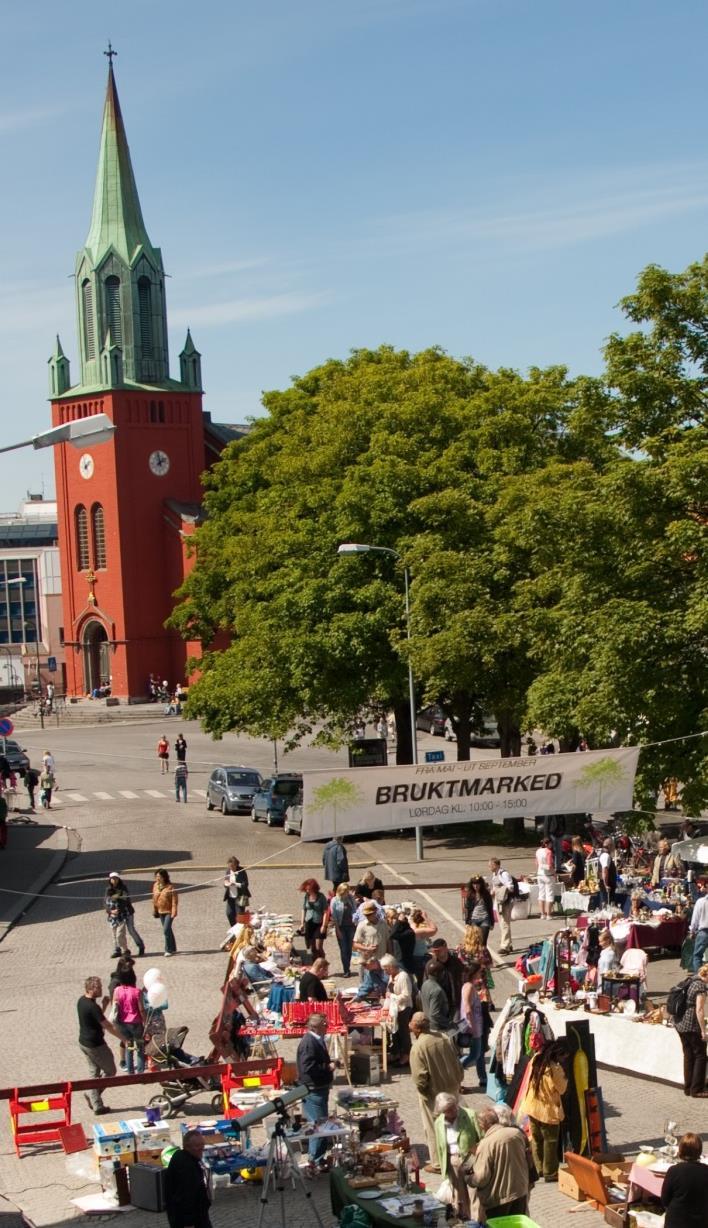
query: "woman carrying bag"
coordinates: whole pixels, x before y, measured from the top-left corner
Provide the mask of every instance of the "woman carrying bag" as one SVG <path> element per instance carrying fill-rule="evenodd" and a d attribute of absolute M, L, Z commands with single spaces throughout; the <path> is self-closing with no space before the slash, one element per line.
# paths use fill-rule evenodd
<path fill-rule="evenodd" d="M 241 866 L 239 859 L 235 857 L 228 858 L 224 881 L 224 899 L 229 927 L 233 927 L 236 923 L 237 914 L 247 912 L 251 896 L 247 872 Z"/>
<path fill-rule="evenodd" d="M 131 937 L 136 945 L 138 956 L 142 957 L 145 953 L 145 945 L 134 925 L 134 910 L 127 887 L 117 872 L 110 872 L 104 902 L 107 917 L 112 930 L 113 940 L 112 958 L 129 954 L 127 947 L 127 933 Z"/>

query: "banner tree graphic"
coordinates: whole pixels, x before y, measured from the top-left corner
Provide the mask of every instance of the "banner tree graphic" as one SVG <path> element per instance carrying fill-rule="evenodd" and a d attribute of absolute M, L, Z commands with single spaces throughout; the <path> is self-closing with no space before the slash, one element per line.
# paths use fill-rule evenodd
<path fill-rule="evenodd" d="M 329 782 L 318 787 L 313 792 L 310 809 L 315 812 L 326 810 L 331 810 L 333 815 L 333 835 L 337 833 L 337 815 L 364 801 L 364 797 L 360 789 L 352 782 L 340 777 L 335 777 Z"/>
<path fill-rule="evenodd" d="M 603 810 L 603 787 L 613 787 L 619 785 L 625 778 L 625 769 L 614 759 L 606 757 L 586 766 L 578 779 L 578 788 L 592 789 L 597 788 L 597 810 Z"/>

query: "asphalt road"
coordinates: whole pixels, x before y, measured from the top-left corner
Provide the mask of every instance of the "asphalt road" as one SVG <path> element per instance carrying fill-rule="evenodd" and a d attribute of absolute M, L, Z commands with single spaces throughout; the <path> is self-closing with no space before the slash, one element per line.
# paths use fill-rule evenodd
<path fill-rule="evenodd" d="M 101 905 L 107 872 L 128 869 L 138 928 L 147 943 L 149 965 L 159 964 L 168 981 L 171 1026 L 189 1024 L 188 1050 L 197 1054 L 206 1051 L 208 1028 L 218 1009 L 226 958 L 217 950 L 226 932 L 220 870 L 233 852 L 250 867 L 255 904 L 296 914 L 300 903 L 297 887 L 307 865 L 319 866 L 321 845 L 307 845 L 247 818 L 208 812 L 200 793 L 214 764 L 237 761 L 270 772 L 273 744 L 229 737 L 217 743 L 186 722 L 173 720 L 150 724 L 118 724 L 27 732 L 21 740 L 37 761 L 47 746 L 56 756 L 59 791 L 54 820 L 71 828 L 77 853 L 68 859 L 61 873 L 0 944 L 3 979 L 0 1087 L 82 1076 L 86 1071 L 76 1043 L 75 1005 L 87 974 L 109 974 L 111 939 Z M 444 832 L 426 838 L 428 861 L 416 863 L 413 838 L 363 838 L 362 844 L 348 843 L 350 862 L 374 863 L 385 880 L 397 884 L 388 894 L 389 899 L 422 898 L 445 937 L 456 942 L 461 928 L 459 890 L 434 886 L 416 894 L 416 883 L 457 883 L 485 866 L 492 849 L 476 843 L 473 828 L 468 837 L 447 837 Z M 705 1128 L 698 1102 L 686 1102 L 680 1090 L 603 1072 L 611 1146 L 658 1138 L 663 1116 L 673 1116 L 685 1128 Z M 83 1183 L 68 1175 L 62 1154 L 38 1152 L 18 1162 L 13 1155 L 5 1109 L 0 1108 L 0 1137 L 5 1191 L 39 1225 L 56 1223 L 74 1214 L 67 1200 Z M 175 927 L 180 957 L 163 964 L 161 934 L 148 901 L 154 865 L 170 867 L 180 891 L 180 911 Z M 154 747 L 164 727 L 172 743 L 180 727 L 189 743 L 190 802 L 178 806 L 173 799 L 171 778 L 162 778 Z M 532 1217 L 544 1228 L 565 1224 L 572 1205 L 553 1188 L 541 1186 L 533 1193 Z M 346 761 L 346 756 L 311 747 L 280 756 L 281 768 L 325 767 Z M 409 1078 L 396 1076 L 393 1085 L 414 1142 L 422 1138 Z M 117 1116 L 136 1116 L 144 1104 L 139 1090 L 116 1092 L 109 1101 Z M 514 927 L 517 950 L 547 933 L 549 926 L 536 918 Z M 649 978 L 672 983 L 679 977 L 676 960 L 652 962 Z M 532 850 L 511 849 L 503 857 L 516 873 L 532 870 Z M 498 1006 L 516 985 L 512 969 L 496 972 Z M 93 1118 L 77 1096 L 75 1117 L 87 1124 Z M 12 881 L 0 862 L 0 888 L 13 890 Z M 226 1205 L 214 1221 L 225 1228 L 232 1216 Z M 422 736 L 420 749 L 441 747 L 443 741 Z M 204 1115 L 206 1104 L 188 1105 L 190 1115 Z M 340 969 L 333 940 L 329 942 L 334 971 Z M 470 1107 L 482 1107 L 483 1097 L 473 1093 Z M 309 1221 L 295 1214 L 291 1223 L 304 1226 Z"/>

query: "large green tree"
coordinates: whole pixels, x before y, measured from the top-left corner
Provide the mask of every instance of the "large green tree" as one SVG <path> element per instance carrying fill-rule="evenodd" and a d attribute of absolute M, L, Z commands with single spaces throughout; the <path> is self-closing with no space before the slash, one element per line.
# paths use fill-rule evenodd
<path fill-rule="evenodd" d="M 661 781 L 673 775 L 684 783 L 683 804 L 694 811 L 708 800 L 708 762 L 705 739 L 693 736 L 708 725 L 708 591 L 706 581 L 706 536 L 708 529 L 708 441 L 704 419 L 708 372 L 708 260 L 676 275 L 652 266 L 640 276 L 636 293 L 623 300 L 624 313 L 641 329 L 610 338 L 607 348 L 608 424 L 619 447 L 599 474 L 582 465 L 537 475 L 519 491 L 510 492 L 501 530 L 511 539 L 523 534 L 534 541 L 533 580 L 517 589 L 516 602 L 526 613 L 534 641 L 535 678 L 529 689 L 528 719 L 562 738 L 578 728 L 599 745 L 613 738 L 665 745 L 648 747 L 640 759 L 638 799 L 651 812 Z"/>
<path fill-rule="evenodd" d="M 526 379 L 512 371 L 490 372 L 469 360 L 457 361 L 435 349 L 415 355 L 386 348 L 355 352 L 347 362 L 330 362 L 294 382 L 289 390 L 265 394 L 268 416 L 256 422 L 250 435 L 232 446 L 210 476 L 206 500 L 208 519 L 196 536 L 197 561 L 173 620 L 185 634 L 210 644 L 221 631 L 233 637 L 227 649 L 205 653 L 202 678 L 190 689 L 190 708 L 215 734 L 233 728 L 270 736 L 299 735 L 321 721 L 325 737 L 341 737 L 363 708 L 378 704 L 397 710 L 400 761 L 409 761 L 406 657 L 410 653 L 421 699 L 441 702 L 457 726 L 459 755 L 468 756 L 470 731 L 491 711 L 500 719 L 506 754 L 518 750 L 521 718 L 532 671 L 523 621 L 510 608 L 519 562 L 494 540 L 493 521 L 498 500 L 509 479 L 598 449 L 603 437 L 587 407 L 601 395 L 591 381 L 569 381 L 564 369 L 533 370 Z M 371 555 L 337 560 L 337 544 L 354 540 L 386 547 L 401 554 L 401 566 L 389 556 Z M 408 564 L 412 574 L 412 641 L 406 642 L 401 567 Z"/>

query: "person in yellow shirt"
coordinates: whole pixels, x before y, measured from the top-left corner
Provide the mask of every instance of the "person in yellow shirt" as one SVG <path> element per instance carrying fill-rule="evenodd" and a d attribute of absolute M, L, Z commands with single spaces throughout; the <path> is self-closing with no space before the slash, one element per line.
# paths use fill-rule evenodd
<path fill-rule="evenodd" d="M 554 1040 L 548 1042 L 532 1059 L 529 1083 L 519 1111 L 519 1116 L 528 1115 L 529 1119 L 533 1160 L 539 1175 L 547 1182 L 557 1181 L 559 1160 L 558 1145 L 560 1126 L 565 1117 L 562 1099 L 568 1085 L 566 1070 L 570 1057 L 567 1042 Z"/>

